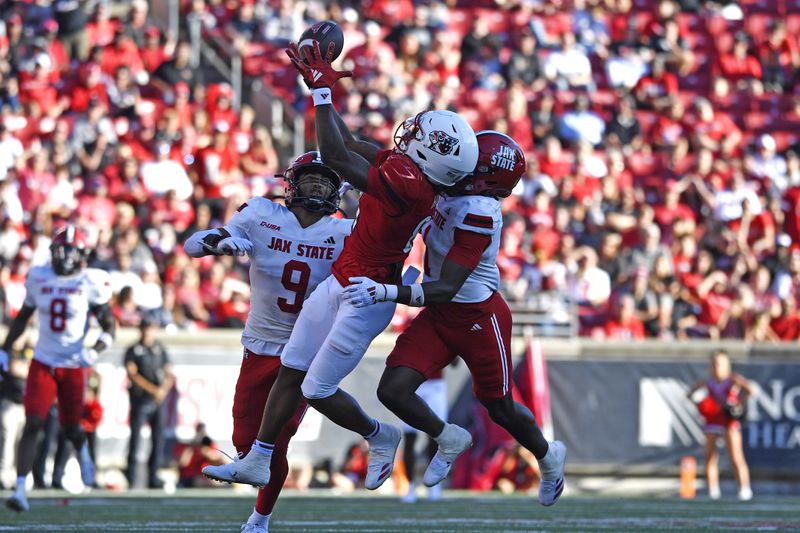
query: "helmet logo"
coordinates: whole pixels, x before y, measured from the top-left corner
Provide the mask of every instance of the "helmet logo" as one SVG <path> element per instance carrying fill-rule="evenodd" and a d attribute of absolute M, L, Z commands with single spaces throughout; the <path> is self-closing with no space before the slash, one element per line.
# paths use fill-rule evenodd
<path fill-rule="evenodd" d="M 450 155 L 457 146 L 459 142 L 459 140 L 440 130 L 436 130 L 429 134 L 430 148 L 434 151 L 442 155 Z"/>
<path fill-rule="evenodd" d="M 513 170 L 516 164 L 516 155 L 515 150 L 510 147 L 503 145 L 501 145 L 497 151 L 492 155 L 491 164 L 498 168 L 511 171 Z"/>

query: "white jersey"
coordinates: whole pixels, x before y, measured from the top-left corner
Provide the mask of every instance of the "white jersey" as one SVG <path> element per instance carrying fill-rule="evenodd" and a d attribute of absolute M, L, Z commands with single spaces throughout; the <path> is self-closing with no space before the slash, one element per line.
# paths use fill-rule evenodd
<path fill-rule="evenodd" d="M 84 340 L 89 327 L 89 316 L 91 307 L 107 304 L 111 300 L 112 292 L 108 272 L 96 269 L 84 269 L 75 274 L 67 276 L 58 276 L 50 265 L 33 267 L 26 278 L 26 289 L 25 306 L 37 308 L 39 319 L 39 336 L 34 353 L 34 359 L 52 367 L 75 368 L 81 366 L 81 353 L 84 348 Z"/>
<path fill-rule="evenodd" d="M 491 243 L 484 251 L 478 265 L 470 275 L 452 301 L 458 303 L 476 303 L 484 301 L 499 289 L 499 270 L 496 264 L 496 259 L 499 251 L 502 222 L 500 202 L 496 199 L 484 196 L 440 196 L 432 218 L 430 227 L 425 236 L 426 252 L 426 274 L 424 280 L 429 281 L 439 279 L 444 261 L 455 242 L 455 230 L 459 229 L 491 236 Z"/>
<path fill-rule="evenodd" d="M 288 208 L 262 197 L 256 197 L 243 204 L 225 227 L 232 235 L 250 240 L 254 246 L 250 256 L 251 308 L 242 337 L 242 344 L 253 353 L 264 355 L 280 355 L 289 338 L 295 322 L 305 300 L 318 284 L 330 275 L 332 263 L 339 255 L 352 226 L 352 220 L 337 219 L 326 216 L 307 228 L 302 227 L 295 216 Z"/>

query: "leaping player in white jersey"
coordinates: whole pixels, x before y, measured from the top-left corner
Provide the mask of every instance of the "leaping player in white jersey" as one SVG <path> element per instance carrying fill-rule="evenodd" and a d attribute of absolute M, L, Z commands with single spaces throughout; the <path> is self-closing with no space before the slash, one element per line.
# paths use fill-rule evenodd
<path fill-rule="evenodd" d="M 479 147 L 479 159 L 474 173 L 440 196 L 431 224 L 426 230 L 425 281 L 422 285 L 426 307 L 397 340 L 396 346 L 389 356 L 378 390 L 379 399 L 403 421 L 434 437 L 438 435 L 439 449 L 426 470 L 423 480 L 428 487 L 435 486 L 446 477 L 458 454 L 450 452 L 459 436 L 458 426 L 447 424 L 437 416 L 415 392 L 419 386 L 459 356 L 465 361 L 472 375 L 474 392 L 494 420 L 537 457 L 541 471 L 539 502 L 545 506 L 554 505 L 563 491 L 566 448 L 560 441 L 547 442 L 529 409 L 512 399 L 512 365 L 510 347 L 512 321 L 511 312 L 499 292 L 499 273 L 496 263 L 501 238 L 502 218 L 500 199 L 509 196 L 526 169 L 524 154 L 513 139 L 499 132 L 485 131 L 476 134 Z M 345 288 L 345 298 L 358 308 L 387 300 L 413 306 L 409 287 L 377 283 L 368 278 L 350 278 L 352 284 Z"/>
<path fill-rule="evenodd" d="M 22 335 L 35 311 L 39 313 L 39 335 L 24 392 L 26 422 L 17 451 L 17 484 L 14 494 L 5 502 L 8 508 L 20 512 L 29 510 L 25 485 L 26 479 L 32 468 L 39 442 L 48 412 L 57 397 L 59 417 L 63 432 L 78 452 L 82 480 L 86 487 L 94 486 L 95 470 L 81 424 L 88 368 L 96 361 L 98 354 L 113 343 L 115 323 L 109 304 L 112 293 L 109 275 L 103 270 L 84 268 L 89 250 L 85 236 L 75 227 L 69 226 L 54 237 L 51 245 L 52 265 L 31 268 L 25 283 L 27 293 L 23 306 L 11 324 L 0 354 L 0 361 L 6 360 L 16 340 Z M 94 315 L 103 330 L 93 347 L 84 347 L 90 314 Z"/>
<path fill-rule="evenodd" d="M 200 257 L 208 255 L 250 255 L 251 308 L 242 337 L 244 354 L 233 403 L 233 443 L 242 458 L 247 454 L 257 435 L 268 396 L 277 377 L 281 364 L 280 358 L 306 297 L 330 274 L 332 262 L 339 256 L 353 221 L 329 217 L 338 209 L 341 180 L 338 174 L 322 162 L 318 152 L 312 151 L 297 158 L 284 173 L 287 184 L 285 206 L 261 197 L 252 198 L 240 207 L 225 227 L 197 232 L 188 239 L 184 247 L 189 256 Z M 288 473 L 287 448 L 301 421 L 306 409 L 304 401 L 288 423 L 284 425 L 275 446 L 269 485 L 259 490 L 255 509 L 242 528 L 243 533 L 267 533 L 271 514 Z"/>

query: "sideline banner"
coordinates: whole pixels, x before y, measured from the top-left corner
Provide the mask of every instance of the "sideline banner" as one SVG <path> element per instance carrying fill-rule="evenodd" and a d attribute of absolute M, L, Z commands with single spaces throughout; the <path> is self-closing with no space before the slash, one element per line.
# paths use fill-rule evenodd
<path fill-rule="evenodd" d="M 705 438 L 700 417 L 694 404 L 686 398 L 686 392 L 694 382 L 707 376 L 708 363 L 686 362 L 650 362 L 583 360 L 576 361 L 552 360 L 548 362 L 555 435 L 569 446 L 570 462 L 588 466 L 677 466 L 685 454 L 702 456 Z M 752 469 L 779 472 L 783 475 L 800 475 L 800 363 L 734 363 L 734 371 L 743 374 L 754 383 L 756 393 L 750 398 L 746 417 L 742 422 L 745 454 Z"/>

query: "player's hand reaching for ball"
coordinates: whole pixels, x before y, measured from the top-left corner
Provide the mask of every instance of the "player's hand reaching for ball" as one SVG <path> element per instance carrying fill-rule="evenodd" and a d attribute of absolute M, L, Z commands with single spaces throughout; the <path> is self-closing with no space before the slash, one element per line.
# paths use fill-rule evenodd
<path fill-rule="evenodd" d="M 337 71 L 330 64 L 333 59 L 335 46 L 333 42 L 329 44 L 325 57 L 323 57 L 318 42 L 314 41 L 310 48 L 306 47 L 305 60 L 301 57 L 300 52 L 296 43 L 291 43 L 286 52 L 297 70 L 299 71 L 309 89 L 331 88 L 339 79 L 352 76 L 352 72 L 348 71 Z"/>
<path fill-rule="evenodd" d="M 381 302 L 386 301 L 388 298 L 386 285 L 375 281 L 367 277 L 351 277 L 349 280 L 351 284 L 344 288 L 343 293 L 344 300 L 357 308 L 361 308 Z"/>
<path fill-rule="evenodd" d="M 243 238 L 230 236 L 221 240 L 214 246 L 204 242 L 203 245 L 210 253 L 217 255 L 243 256 L 252 251 L 253 245 L 250 240 Z"/>

